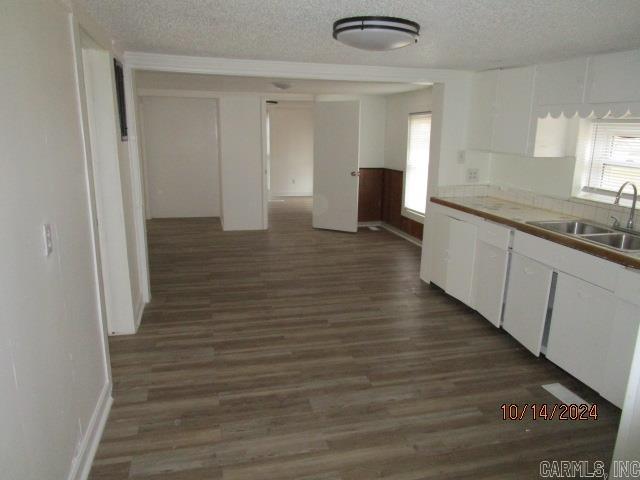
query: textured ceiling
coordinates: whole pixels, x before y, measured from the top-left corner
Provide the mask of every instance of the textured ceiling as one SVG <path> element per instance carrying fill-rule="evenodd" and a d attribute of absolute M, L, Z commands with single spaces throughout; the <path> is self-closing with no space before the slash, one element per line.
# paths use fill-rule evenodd
<path fill-rule="evenodd" d="M 96 20 L 108 29 L 126 50 L 236 58 L 331 63 L 450 68 L 479 70 L 503 66 L 512 66 L 564 59 L 581 55 L 640 47 L 640 0 L 289 0 L 73 0 L 83 3 Z M 387 15 L 404 17 L 421 23 L 422 33 L 418 45 L 391 52 L 365 52 L 342 45 L 331 38 L 332 21 L 350 15 Z"/>
<path fill-rule="evenodd" d="M 396 83 L 362 82 L 310 80 L 290 80 L 277 78 L 259 77 L 245 77 L 153 72 L 141 71 L 136 74 L 136 86 L 141 89 L 163 89 L 196 90 L 222 92 L 226 91 L 241 92 L 246 92 L 302 94 L 388 94 L 404 92 L 424 88 L 424 85 L 416 85 Z M 281 82 L 288 84 L 290 88 L 283 90 L 276 88 L 272 83 Z"/>

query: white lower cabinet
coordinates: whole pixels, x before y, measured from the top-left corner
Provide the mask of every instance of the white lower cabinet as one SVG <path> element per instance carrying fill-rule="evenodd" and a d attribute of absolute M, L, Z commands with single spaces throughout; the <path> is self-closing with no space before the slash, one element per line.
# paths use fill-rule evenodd
<path fill-rule="evenodd" d="M 566 274 L 559 273 L 551 322 L 547 350 L 547 358 L 598 392 L 603 397 L 619 407 L 622 407 L 637 335 L 639 321 L 638 314 L 638 306 L 619 299 L 611 292 Z"/>
<path fill-rule="evenodd" d="M 467 222 L 450 217 L 449 228 L 449 256 L 447 268 L 447 276 L 445 290 L 449 294 L 467 305 L 472 306 L 472 284 L 477 230 L 476 226 Z"/>
<path fill-rule="evenodd" d="M 501 322 L 509 255 L 508 251 L 485 242 L 477 240 L 473 287 L 473 300 L 475 309 L 495 326 L 499 327 Z"/>
<path fill-rule="evenodd" d="M 640 272 L 564 246 L 463 213 L 438 206 L 432 211 L 430 239 L 431 259 L 430 280 L 454 297 L 476 310 L 493 324 L 504 329 L 536 356 L 540 355 L 545 340 L 547 358 L 599 393 L 603 397 L 619 407 L 623 404 L 640 321 Z M 554 285 L 554 272 L 558 273 Z"/>
<path fill-rule="evenodd" d="M 609 337 L 608 344 L 605 349 L 603 375 L 600 394 L 616 406 L 622 408 L 631 367 L 640 320 L 640 306 L 629 303 L 621 300 L 617 300 Z"/>
<path fill-rule="evenodd" d="M 512 256 L 504 311 L 503 328 L 508 332 L 524 346 L 537 356 L 540 354 L 546 319 L 553 274 L 553 270 L 549 267 L 524 256 L 514 252 Z"/>
<path fill-rule="evenodd" d="M 604 379 L 604 366 L 616 303 L 612 293 L 604 289 L 564 273 L 560 272 L 557 281 L 546 354 L 547 358 L 577 378 L 597 391 L 602 391 Z"/>
<path fill-rule="evenodd" d="M 432 255 L 431 265 L 430 280 L 443 289 L 445 290 L 447 274 L 447 267 L 449 255 L 449 217 L 434 211 L 431 220 L 432 225 L 431 227 L 432 231 L 430 236 Z"/>
<path fill-rule="evenodd" d="M 432 248 L 431 281 L 442 288 L 450 295 L 466 304 L 471 305 L 471 296 L 477 227 L 470 223 L 442 214 L 434 212 L 432 216 L 433 232 L 431 236 Z"/>

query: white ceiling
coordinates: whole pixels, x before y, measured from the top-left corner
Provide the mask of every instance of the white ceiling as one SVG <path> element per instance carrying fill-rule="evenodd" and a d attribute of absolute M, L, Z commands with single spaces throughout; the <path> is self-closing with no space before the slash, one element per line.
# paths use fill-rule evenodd
<path fill-rule="evenodd" d="M 364 82 L 287 79 L 260 77 L 246 77 L 172 73 L 141 71 L 136 74 L 136 84 L 139 89 L 169 89 L 226 92 L 252 92 L 282 94 L 312 94 L 316 95 L 329 94 L 357 95 L 362 94 L 390 94 L 411 91 L 426 87 L 422 85 L 417 85 L 397 83 Z M 276 88 L 273 84 L 275 82 L 287 84 L 291 87 L 285 90 Z"/>
<path fill-rule="evenodd" d="M 126 50 L 235 58 L 353 64 L 450 68 L 479 70 L 503 66 L 512 66 L 564 59 L 581 55 L 640 47 L 640 0 L 240 0 L 73 0 L 85 4 L 90 13 L 118 39 Z M 404 17 L 419 22 L 423 28 L 418 45 L 391 52 L 365 52 L 345 46 L 335 41 L 331 36 L 333 20 L 352 15 L 387 15 Z"/>

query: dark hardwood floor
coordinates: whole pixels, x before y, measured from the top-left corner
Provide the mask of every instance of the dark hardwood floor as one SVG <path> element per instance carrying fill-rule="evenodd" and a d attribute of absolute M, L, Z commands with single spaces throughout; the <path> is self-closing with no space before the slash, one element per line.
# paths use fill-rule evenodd
<path fill-rule="evenodd" d="M 470 479 L 538 479 L 538 462 L 545 459 L 610 460 L 620 411 L 544 359 L 534 358 L 510 337 L 464 306 L 418 280 L 420 248 L 387 232 L 363 230 L 354 235 L 311 229 L 309 199 L 291 199 L 271 204 L 271 229 L 267 232 L 222 232 L 217 219 L 161 219 L 148 222 L 153 302 L 147 307 L 138 335 L 110 338 L 115 402 L 89 478 L 93 480 L 180 480 L 213 479 L 235 480 Z M 599 405 L 599 419 L 592 421 L 502 421 L 502 403 L 556 403 L 540 385 L 558 381 Z"/>

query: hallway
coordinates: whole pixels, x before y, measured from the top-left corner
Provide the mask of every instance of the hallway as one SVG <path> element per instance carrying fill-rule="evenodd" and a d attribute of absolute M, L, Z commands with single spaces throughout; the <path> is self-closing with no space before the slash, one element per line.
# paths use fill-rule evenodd
<path fill-rule="evenodd" d="M 504 332 L 496 329 L 473 311 L 419 280 L 420 248 L 385 231 L 360 230 L 357 234 L 312 230 L 309 198 L 293 198 L 271 203 L 270 231 L 222 232 L 217 218 L 153 219 L 148 224 L 152 295 L 138 335 L 109 338 L 115 401 L 89 477 L 94 480 L 144 479 L 149 480 L 283 480 L 288 479 L 343 480 L 384 478 L 396 480 L 538 478 L 538 462 L 550 459 L 610 460 L 620 412 L 545 359 L 536 359 Z M 540 385 L 558 381 L 598 405 L 598 421 L 502 421 L 501 403 L 557 403 Z"/>

